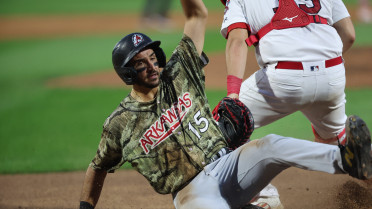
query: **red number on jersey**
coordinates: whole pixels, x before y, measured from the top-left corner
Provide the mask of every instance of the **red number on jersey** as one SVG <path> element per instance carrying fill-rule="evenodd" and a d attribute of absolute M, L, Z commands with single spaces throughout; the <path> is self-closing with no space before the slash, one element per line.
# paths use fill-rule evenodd
<path fill-rule="evenodd" d="M 306 4 L 299 4 L 299 8 L 300 8 L 306 12 L 306 13 L 311 14 L 317 14 L 320 10 L 321 9 L 320 0 L 311 0 L 313 4 L 313 7 L 307 7 Z M 274 13 L 276 13 L 276 12 L 278 8 L 278 7 L 274 8 L 273 9 Z"/>
<path fill-rule="evenodd" d="M 299 7 L 307 13 L 310 14 L 317 14 L 320 10 L 321 9 L 320 0 L 312 0 L 313 6 L 314 7 L 307 7 L 306 4 L 299 4 Z"/>

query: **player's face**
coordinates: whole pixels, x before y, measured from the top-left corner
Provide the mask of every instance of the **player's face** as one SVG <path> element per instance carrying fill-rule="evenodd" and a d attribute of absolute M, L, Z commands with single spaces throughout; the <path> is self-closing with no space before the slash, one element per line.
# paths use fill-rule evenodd
<path fill-rule="evenodd" d="M 138 73 L 137 77 L 136 84 L 139 85 L 149 88 L 154 88 L 158 86 L 159 85 L 160 71 L 158 61 L 154 51 L 151 49 L 147 49 L 140 52 L 136 55 L 133 57 L 132 62 L 134 67 L 137 71 Z"/>

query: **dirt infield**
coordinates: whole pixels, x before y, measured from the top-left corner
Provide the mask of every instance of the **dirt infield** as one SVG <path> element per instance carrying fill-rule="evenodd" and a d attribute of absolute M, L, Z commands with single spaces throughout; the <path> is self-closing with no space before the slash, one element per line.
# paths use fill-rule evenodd
<path fill-rule="evenodd" d="M 317 172 L 309 171 L 305 171 L 295 168 L 290 168 L 282 173 L 273 180 L 273 184 L 277 187 L 280 193 L 282 201 L 286 209 L 317 209 L 321 208 L 332 209 L 364 209 L 371 208 L 372 202 L 372 195 L 371 187 L 368 187 L 367 182 L 355 180 L 346 175 L 333 175 Z M 84 172 L 71 172 L 67 173 L 34 174 L 14 175 L 0 175 L 0 208 L 15 209 L 57 209 L 78 208 L 78 199 L 84 176 Z M 142 176 L 133 170 L 127 171 L 121 170 L 113 174 L 108 174 L 105 183 L 100 200 L 96 208 L 115 209 L 169 209 L 173 208 L 171 196 L 158 194 L 153 190 Z"/>
<path fill-rule="evenodd" d="M 372 208 L 372 185 L 365 182 L 356 180 L 346 175 L 331 175 L 318 172 L 305 171 L 291 167 L 275 178 L 273 183 L 279 190 L 282 201 L 286 209 L 310 209 L 314 208 L 341 209 L 355 208 L 362 209 Z M 56 209 L 78 208 L 78 200 L 85 172 L 80 172 L 10 175 L 0 175 L 0 208 L 21 209 L 25 208 Z M 8 40 L 16 38 L 62 36 L 73 34 L 83 34 L 117 32 L 121 30 L 119 24 L 134 30 L 141 29 L 138 25 L 138 17 L 120 16 L 97 16 L 63 16 L 43 18 L 38 17 L 22 18 L 0 18 L 0 40 Z M 144 178 L 134 171 L 127 171 L 121 170 L 114 174 L 108 174 L 100 201 L 97 208 L 124 208 L 161 209 L 174 208 L 170 195 L 160 195 L 154 192 Z M 347 87 L 354 88 L 366 86 L 372 86 L 372 48 L 354 48 L 345 55 L 347 74 Z M 46 81 L 46 85 L 53 87 L 83 87 L 88 88 L 94 86 L 124 86 L 111 68 L 94 74 L 59 78 Z M 225 59 L 223 54 L 209 54 L 211 62 L 206 69 L 206 88 L 225 88 Z M 253 53 L 249 54 L 246 77 L 252 73 L 257 67 Z M 211 13 L 209 25 L 220 24 L 221 14 Z M 177 25 L 182 25 L 182 17 L 174 15 L 173 19 Z"/>

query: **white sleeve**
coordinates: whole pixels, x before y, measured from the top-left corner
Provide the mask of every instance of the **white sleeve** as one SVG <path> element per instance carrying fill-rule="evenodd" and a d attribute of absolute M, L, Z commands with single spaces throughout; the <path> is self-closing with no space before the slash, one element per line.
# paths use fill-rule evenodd
<path fill-rule="evenodd" d="M 342 0 L 335 0 L 333 1 L 332 14 L 332 18 L 333 24 L 344 18 L 349 17 L 350 15 L 345 5 Z"/>
<path fill-rule="evenodd" d="M 248 24 L 245 16 L 245 12 L 243 8 L 243 4 L 239 1 L 241 0 L 227 0 L 226 3 L 225 11 L 221 28 L 221 33 L 224 38 L 227 38 L 228 32 L 228 27 L 233 24 L 236 23 L 240 22 Z"/>

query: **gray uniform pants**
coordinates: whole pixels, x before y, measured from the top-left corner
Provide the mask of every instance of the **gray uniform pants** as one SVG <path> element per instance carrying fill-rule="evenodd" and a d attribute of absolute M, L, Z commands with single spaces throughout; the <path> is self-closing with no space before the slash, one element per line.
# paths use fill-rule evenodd
<path fill-rule="evenodd" d="M 269 184 L 274 177 L 287 168 L 291 166 L 308 170 L 320 171 L 332 174 L 338 174 L 345 173 L 343 169 L 340 151 L 338 146 L 319 143 L 271 134 L 264 137 L 262 139 L 254 140 L 240 147 L 206 166 L 204 170 L 200 173 L 184 188 L 177 193 L 174 199 L 174 204 L 177 209 L 195 209 L 199 208 L 208 209 L 221 209 L 238 208 L 247 203 L 267 185 Z"/>

